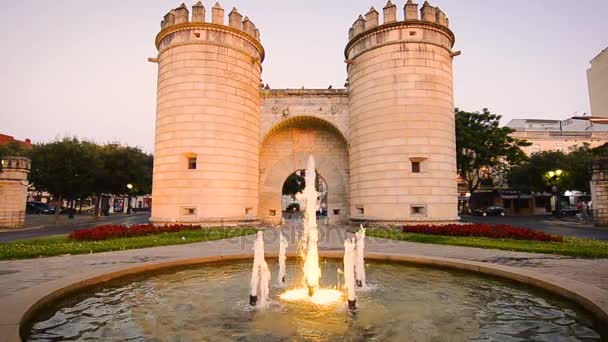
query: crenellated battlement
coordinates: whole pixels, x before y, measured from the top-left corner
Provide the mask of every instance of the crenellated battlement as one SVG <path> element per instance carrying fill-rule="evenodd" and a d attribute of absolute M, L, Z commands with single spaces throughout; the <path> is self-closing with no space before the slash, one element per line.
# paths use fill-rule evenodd
<path fill-rule="evenodd" d="M 449 29 L 449 21 L 446 14 L 439 8 L 431 5 L 426 0 L 421 7 L 412 0 L 408 0 L 404 6 L 403 11 L 403 18 L 399 17 L 396 5 L 390 0 L 383 9 L 383 19 L 380 23 L 379 13 L 373 6 L 364 16 L 360 15 L 349 30 L 349 41 L 360 34 L 364 33 L 377 27 L 389 24 L 395 25 L 395 23 L 426 23 L 435 24 Z"/>
<path fill-rule="evenodd" d="M 211 15 L 209 19 L 206 16 L 206 9 L 202 2 L 199 1 L 192 6 L 191 10 L 183 3 L 178 7 L 169 11 L 163 18 L 161 22 L 161 32 L 169 29 L 177 25 L 182 25 L 191 23 L 196 24 L 200 24 L 204 23 L 227 26 L 236 30 L 240 31 L 249 35 L 259 42 L 260 38 L 260 33 L 253 22 L 248 17 L 241 15 L 235 7 L 228 15 L 228 24 L 225 23 L 225 11 L 217 1 L 211 9 Z"/>

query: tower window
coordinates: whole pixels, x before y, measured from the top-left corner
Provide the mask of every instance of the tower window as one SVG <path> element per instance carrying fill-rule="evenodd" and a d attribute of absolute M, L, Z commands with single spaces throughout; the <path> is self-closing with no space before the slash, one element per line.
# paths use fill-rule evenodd
<path fill-rule="evenodd" d="M 412 205 L 410 208 L 410 214 L 413 216 L 426 216 L 427 214 L 427 210 L 426 206 L 422 205 Z"/>
<path fill-rule="evenodd" d="M 361 216 L 365 215 L 364 214 L 364 207 L 360 206 L 361 207 L 356 207 L 356 213 Z"/>
<path fill-rule="evenodd" d="M 197 169 L 197 158 L 195 157 L 189 157 L 188 160 L 188 169 L 193 170 Z"/>
<path fill-rule="evenodd" d="M 418 161 L 412 161 L 411 163 L 412 169 L 412 173 L 420 173 L 421 171 L 421 163 Z"/>
<path fill-rule="evenodd" d="M 276 217 L 277 215 L 277 210 L 269 210 L 269 216 L 272 217 Z"/>
<path fill-rule="evenodd" d="M 341 214 L 341 210 L 339 209 L 334 209 L 333 211 L 334 215 L 339 215 Z"/>
<path fill-rule="evenodd" d="M 423 163 L 428 159 L 425 157 L 412 157 L 411 159 L 410 157 L 411 167 L 411 172 L 414 173 L 422 173 L 423 171 Z"/>
<path fill-rule="evenodd" d="M 195 216 L 196 214 L 196 208 L 182 208 L 182 216 Z"/>

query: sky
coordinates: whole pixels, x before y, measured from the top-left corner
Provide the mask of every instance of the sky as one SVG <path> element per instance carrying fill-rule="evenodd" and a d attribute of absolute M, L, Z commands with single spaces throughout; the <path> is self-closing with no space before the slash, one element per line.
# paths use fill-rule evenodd
<path fill-rule="evenodd" d="M 157 57 L 154 41 L 163 15 L 170 9 L 179 6 L 181 0 L 4 0 L 0 25 L 0 132 L 22 140 L 29 137 L 34 142 L 44 142 L 68 135 L 93 140 L 100 143 L 119 142 L 153 152 L 157 66 L 146 61 L 148 57 Z M 541 0 L 519 1 L 477 0 L 432 0 L 431 4 L 439 7 L 447 14 L 456 37 L 455 50 L 462 50 L 462 55 L 455 58 L 454 68 L 455 106 L 470 111 L 486 108 L 503 116 L 503 124 L 514 118 L 563 119 L 590 111 L 586 75 L 590 60 L 608 46 L 608 27 L 605 16 L 608 12 L 608 0 Z M 253 0 L 220 1 L 227 14 L 234 5 L 242 15 L 249 16 L 260 30 L 267 57 L 263 65 L 263 81 L 273 88 L 313 88 L 342 87 L 347 76 L 343 53 L 348 30 L 358 15 L 366 13 L 373 4 L 380 12 L 387 2 L 374 0 L 309 0 L 305 1 Z M 405 0 L 394 1 L 401 16 Z M 213 2 L 206 0 L 208 20 Z"/>

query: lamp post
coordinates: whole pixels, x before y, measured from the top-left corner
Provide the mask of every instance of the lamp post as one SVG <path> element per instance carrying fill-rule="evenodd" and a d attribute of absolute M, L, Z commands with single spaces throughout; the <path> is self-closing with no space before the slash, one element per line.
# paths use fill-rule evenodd
<path fill-rule="evenodd" d="M 128 185 L 127 183 L 128 193 L 128 197 L 127 210 L 127 214 L 131 214 L 132 210 L 131 203 L 131 194 L 133 187 L 133 185 L 129 183 Z"/>
<path fill-rule="evenodd" d="M 561 217 L 560 208 L 560 202 L 559 189 L 557 185 L 557 180 L 558 182 L 559 177 L 561 177 L 563 173 L 563 171 L 559 169 L 556 170 L 548 171 L 547 175 L 550 182 L 550 183 L 554 184 L 552 188 L 553 191 L 555 195 L 555 211 L 554 215 L 557 217 Z"/>

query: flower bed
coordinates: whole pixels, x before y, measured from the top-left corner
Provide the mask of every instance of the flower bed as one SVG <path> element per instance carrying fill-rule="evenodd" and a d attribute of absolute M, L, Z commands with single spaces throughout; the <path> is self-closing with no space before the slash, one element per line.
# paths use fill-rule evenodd
<path fill-rule="evenodd" d="M 525 240 L 551 242 L 564 242 L 563 237 L 551 235 L 541 232 L 529 229 L 500 224 L 493 225 L 485 224 L 451 224 L 449 225 L 425 225 L 405 226 L 402 231 L 405 233 L 414 233 L 435 235 L 454 236 L 484 237 L 496 239 L 506 239 Z"/>
<path fill-rule="evenodd" d="M 199 226 L 182 225 L 160 226 L 155 226 L 151 224 L 140 224 L 129 227 L 122 225 L 113 225 L 104 225 L 89 229 L 76 230 L 69 235 L 69 240 L 84 241 L 98 241 L 119 238 L 153 235 L 164 233 L 172 233 L 181 231 L 196 230 L 203 229 Z"/>

